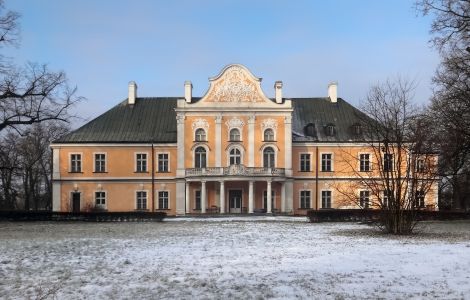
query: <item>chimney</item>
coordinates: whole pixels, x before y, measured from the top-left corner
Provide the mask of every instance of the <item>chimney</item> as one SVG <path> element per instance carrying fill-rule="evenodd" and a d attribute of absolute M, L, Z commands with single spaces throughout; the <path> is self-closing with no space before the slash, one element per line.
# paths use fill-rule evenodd
<path fill-rule="evenodd" d="M 128 87 L 128 104 L 130 105 L 134 105 L 137 97 L 137 86 L 135 82 L 134 81 L 130 81 Z"/>
<path fill-rule="evenodd" d="M 281 104 L 282 102 L 282 88 L 283 84 L 282 81 L 276 81 L 274 85 L 275 91 L 275 97 L 276 103 Z"/>
<path fill-rule="evenodd" d="M 185 81 L 184 85 L 185 87 L 185 100 L 187 103 L 191 103 L 192 97 L 192 85 L 191 81 Z"/>
<path fill-rule="evenodd" d="M 331 82 L 328 86 L 328 97 L 329 97 L 331 102 L 334 103 L 338 102 L 337 101 L 337 82 Z"/>

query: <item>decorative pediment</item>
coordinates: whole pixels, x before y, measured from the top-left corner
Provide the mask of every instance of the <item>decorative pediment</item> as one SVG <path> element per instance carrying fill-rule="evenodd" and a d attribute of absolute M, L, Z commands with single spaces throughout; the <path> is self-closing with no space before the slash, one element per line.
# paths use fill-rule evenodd
<path fill-rule="evenodd" d="M 226 125 L 229 129 L 234 128 L 242 128 L 244 125 L 245 124 L 244 121 L 238 118 L 235 117 L 230 119 L 225 123 Z"/>
<path fill-rule="evenodd" d="M 278 125 L 277 121 L 274 119 L 266 119 L 262 121 L 261 126 L 262 130 L 269 128 L 276 130 Z"/>
<path fill-rule="evenodd" d="M 202 128 L 207 130 L 209 127 L 209 123 L 204 119 L 197 119 L 193 121 L 192 126 L 193 130 L 198 128 Z"/>
<path fill-rule="evenodd" d="M 273 102 L 266 97 L 261 88 L 261 79 L 256 77 L 245 67 L 241 65 L 235 64 L 225 67 L 219 75 L 210 79 L 210 86 L 208 91 L 205 96 L 201 99 L 201 102 L 221 102 L 242 103 Z"/>

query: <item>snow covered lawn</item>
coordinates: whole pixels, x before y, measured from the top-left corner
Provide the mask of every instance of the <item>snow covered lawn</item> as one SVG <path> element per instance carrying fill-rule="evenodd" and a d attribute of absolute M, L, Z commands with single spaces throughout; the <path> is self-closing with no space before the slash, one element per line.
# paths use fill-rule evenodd
<path fill-rule="evenodd" d="M 238 298 L 403 298 L 470 298 L 470 222 L 428 222 L 420 225 L 421 234 L 413 237 L 391 237 L 376 233 L 372 227 L 350 223 L 332 223 L 310 224 L 303 218 L 255 218 L 170 219 L 162 223 L 52 223 L 48 222 L 16 223 L 0 223 L 0 299 L 35 298 L 49 294 L 59 299 L 118 299 L 167 298 L 176 299 L 211 298 L 225 299 Z"/>

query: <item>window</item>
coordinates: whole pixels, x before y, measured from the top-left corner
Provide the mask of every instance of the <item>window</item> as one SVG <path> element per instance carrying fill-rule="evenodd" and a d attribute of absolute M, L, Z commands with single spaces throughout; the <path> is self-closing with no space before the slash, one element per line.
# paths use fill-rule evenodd
<path fill-rule="evenodd" d="M 195 191 L 195 210 L 201 210 L 201 192 L 202 191 L 199 190 Z"/>
<path fill-rule="evenodd" d="M 268 147 L 264 149 L 263 154 L 263 167 L 266 168 L 274 168 L 275 166 L 275 153 L 273 149 L 274 148 Z"/>
<path fill-rule="evenodd" d="M 106 155 L 104 154 L 95 154 L 95 172 L 99 173 L 100 172 L 106 172 Z"/>
<path fill-rule="evenodd" d="M 274 141 L 274 133 L 273 129 L 269 128 L 264 131 L 264 141 Z"/>
<path fill-rule="evenodd" d="M 158 172 L 169 172 L 169 154 L 167 153 L 160 153 L 162 154 L 158 154 Z"/>
<path fill-rule="evenodd" d="M 307 190 L 303 190 L 301 191 L 300 192 L 300 208 L 302 209 L 306 209 L 310 208 L 310 206 L 311 192 Z"/>
<path fill-rule="evenodd" d="M 306 136 L 315 137 L 316 137 L 315 125 L 312 123 L 307 124 L 304 128 L 304 132 Z"/>
<path fill-rule="evenodd" d="M 195 141 L 206 141 L 206 133 L 204 129 L 200 128 L 196 130 L 195 135 Z"/>
<path fill-rule="evenodd" d="M 416 162 L 416 172 L 420 173 L 424 173 L 425 171 L 425 161 L 422 159 L 418 159 Z"/>
<path fill-rule="evenodd" d="M 360 206 L 363 208 L 369 208 L 369 191 L 360 191 Z"/>
<path fill-rule="evenodd" d="M 335 126 L 333 125 L 327 125 L 325 129 L 326 131 L 326 135 L 329 136 L 334 136 L 335 132 Z"/>
<path fill-rule="evenodd" d="M 230 165 L 236 165 L 241 164 L 241 153 L 239 149 L 235 148 L 232 148 L 229 153 L 229 157 Z"/>
<path fill-rule="evenodd" d="M 230 141 L 240 141 L 240 133 L 239 129 L 238 129 L 235 128 L 230 130 Z"/>
<path fill-rule="evenodd" d="M 321 168 L 322 172 L 331 172 L 332 170 L 332 154 L 322 154 L 321 157 L 322 158 L 321 163 Z"/>
<path fill-rule="evenodd" d="M 95 192 L 95 206 L 100 207 L 104 207 L 106 204 L 106 193 L 102 191 L 99 191 Z"/>
<path fill-rule="evenodd" d="M 415 207 L 418 208 L 424 208 L 425 206 L 425 195 L 424 191 L 420 190 L 416 192 Z"/>
<path fill-rule="evenodd" d="M 201 147 L 199 147 L 195 149 L 195 168 L 206 168 L 206 152 L 205 148 Z"/>
<path fill-rule="evenodd" d="M 370 165 L 370 154 L 360 154 L 360 171 L 363 172 L 368 172 L 371 170 Z"/>
<path fill-rule="evenodd" d="M 158 208 L 161 209 L 169 209 L 169 192 L 167 191 L 159 191 L 158 194 Z"/>
<path fill-rule="evenodd" d="M 362 132 L 362 128 L 361 124 L 357 124 L 357 123 L 353 125 L 353 133 L 356 135 L 360 135 Z"/>
<path fill-rule="evenodd" d="M 393 169 L 393 154 L 384 154 L 384 164 L 383 168 L 384 172 L 391 172 Z"/>
<path fill-rule="evenodd" d="M 384 190 L 383 193 L 382 207 L 384 208 L 388 208 L 392 207 L 393 203 L 393 195 L 391 191 L 389 190 Z"/>
<path fill-rule="evenodd" d="M 81 154 L 71 154 L 71 172 L 76 173 L 82 172 L 81 171 Z"/>
<path fill-rule="evenodd" d="M 145 191 L 137 191 L 136 194 L 136 209 L 139 210 L 146 210 L 147 208 L 147 192 Z"/>
<path fill-rule="evenodd" d="M 145 153 L 137 153 L 136 156 L 136 172 L 147 172 L 147 154 Z"/>
<path fill-rule="evenodd" d="M 331 191 L 322 191 L 321 194 L 322 204 L 322 208 L 331 208 Z"/>
<path fill-rule="evenodd" d="M 267 208 L 267 191 L 264 191 L 263 194 L 263 206 L 266 210 Z M 271 190 L 271 208 L 274 208 L 275 198 L 275 191 L 273 190 Z"/>
<path fill-rule="evenodd" d="M 303 172 L 307 172 L 311 171 L 310 168 L 311 163 L 310 160 L 310 154 L 300 154 L 300 171 Z"/>

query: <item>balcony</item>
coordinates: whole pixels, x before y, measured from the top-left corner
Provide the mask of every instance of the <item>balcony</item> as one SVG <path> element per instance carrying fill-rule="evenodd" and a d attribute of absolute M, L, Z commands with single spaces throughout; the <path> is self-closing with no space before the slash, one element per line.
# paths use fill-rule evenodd
<path fill-rule="evenodd" d="M 251 167 L 246 167 L 243 165 L 232 165 L 228 167 L 221 167 L 199 168 L 190 168 L 185 170 L 186 177 L 197 177 L 204 176 L 208 177 L 213 176 L 248 176 L 253 177 L 260 176 L 281 177 L 285 176 L 285 168 L 273 168 Z"/>

